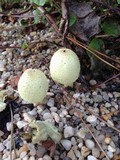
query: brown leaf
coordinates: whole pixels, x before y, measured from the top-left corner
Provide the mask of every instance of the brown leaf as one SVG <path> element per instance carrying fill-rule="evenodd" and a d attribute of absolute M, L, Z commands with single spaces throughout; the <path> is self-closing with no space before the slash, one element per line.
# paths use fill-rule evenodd
<path fill-rule="evenodd" d="M 50 140 L 45 140 L 47 141 L 43 141 L 42 144 L 45 149 L 49 151 L 50 151 L 50 155 L 51 157 L 54 153 L 56 149 L 56 143 L 55 145 L 54 141 Z"/>
<path fill-rule="evenodd" d="M 14 88 L 16 88 L 18 84 L 18 82 L 20 78 L 21 74 L 20 75 L 12 77 L 9 82 L 10 85 Z"/>
<path fill-rule="evenodd" d="M 73 2 L 69 3 L 69 13 L 75 15 L 77 19 L 75 24 L 70 29 L 70 30 L 74 35 L 80 39 L 85 41 L 89 41 L 90 38 L 98 33 L 99 33 L 99 27 L 100 17 L 96 15 L 92 9 L 91 8 L 90 3 L 83 3 L 72 1 Z"/>

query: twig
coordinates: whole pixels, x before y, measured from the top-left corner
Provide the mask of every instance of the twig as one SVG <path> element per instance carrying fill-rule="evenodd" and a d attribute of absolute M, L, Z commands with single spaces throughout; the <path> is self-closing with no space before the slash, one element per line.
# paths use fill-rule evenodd
<path fill-rule="evenodd" d="M 118 73 L 118 74 L 111 77 L 105 81 L 99 84 L 93 86 L 91 89 L 94 89 L 101 86 L 101 85 L 106 83 L 120 76 L 120 73 Z"/>
<path fill-rule="evenodd" d="M 89 49 L 87 45 L 81 44 L 82 43 L 76 40 L 71 39 L 73 38 L 67 36 L 67 39 L 74 43 L 75 44 L 83 48 L 91 53 L 96 57 L 108 65 L 117 70 L 120 71 L 120 69 L 114 66 L 102 58 L 97 55 L 90 49 Z M 86 48 L 86 46 L 87 46 L 87 47 Z"/>
<path fill-rule="evenodd" d="M 19 13 L 14 13 L 10 14 L 8 11 L 8 13 L 0 12 L 0 16 L 11 16 L 16 17 L 18 15 L 24 14 L 31 10 L 32 6 L 31 4 L 29 7 L 30 8 L 28 8 L 25 10 Z"/>
<path fill-rule="evenodd" d="M 66 4 L 67 2 L 67 0 L 61 0 L 62 15 L 61 22 L 60 20 L 59 32 L 63 35 L 62 39 L 63 40 L 63 44 L 65 44 L 67 32 L 68 30 L 69 22 L 68 18 L 69 20 L 68 15 L 69 17 L 68 13 L 68 9 Z M 62 33 L 63 30 L 63 34 Z"/>
<path fill-rule="evenodd" d="M 49 23 L 50 21 L 50 23 L 56 32 L 59 33 L 58 31 L 59 29 L 55 22 L 52 18 L 46 11 L 43 7 L 39 6 L 40 7 L 37 7 L 40 12 L 44 15 L 45 15 L 45 16 L 48 21 Z"/>
<path fill-rule="evenodd" d="M 113 12 L 114 12 L 120 16 L 120 8 L 117 7 L 115 8 L 112 7 L 106 3 L 104 3 L 101 1 L 95 0 L 93 0 L 91 1 L 97 4 L 99 4 L 105 7 L 106 7 Z"/>
<path fill-rule="evenodd" d="M 12 158 L 12 145 L 14 149 L 15 158 L 17 158 L 17 154 L 15 148 L 15 143 L 13 137 L 13 132 L 14 128 L 13 123 L 13 113 L 10 105 L 11 118 L 11 124 L 12 122 L 11 130 L 11 140 L 10 153 L 10 160 L 14 160 Z"/>
<path fill-rule="evenodd" d="M 88 112 L 95 116 L 97 116 L 95 117 L 104 123 L 111 128 L 119 133 L 120 133 L 120 130 L 116 128 L 113 126 L 112 126 L 105 121 L 101 118 L 96 115 L 92 110 L 88 108 L 89 109 L 86 109 Z"/>

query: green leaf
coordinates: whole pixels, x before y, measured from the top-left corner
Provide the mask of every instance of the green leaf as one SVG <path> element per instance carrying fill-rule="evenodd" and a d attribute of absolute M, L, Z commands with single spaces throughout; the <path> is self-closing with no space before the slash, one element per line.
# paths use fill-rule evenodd
<path fill-rule="evenodd" d="M 89 48 L 90 47 L 99 51 L 101 51 L 102 47 L 103 49 L 104 43 L 101 39 L 95 38 L 93 38 L 89 44 Z"/>
<path fill-rule="evenodd" d="M 28 44 L 24 42 L 24 44 L 23 42 L 21 46 L 22 48 L 23 49 L 27 49 L 28 48 Z"/>
<path fill-rule="evenodd" d="M 120 25 L 117 23 L 119 22 L 111 19 L 106 20 L 102 25 L 102 28 L 105 33 L 106 34 L 110 36 L 116 37 L 120 36 Z"/>
<path fill-rule="evenodd" d="M 39 141 L 44 141 L 48 139 L 49 138 L 50 138 L 56 143 L 58 143 L 59 142 L 61 138 L 61 134 L 58 132 L 57 128 L 50 123 L 45 121 L 41 121 L 37 120 L 36 122 L 35 120 L 33 121 L 28 125 L 32 128 L 33 128 L 32 135 L 33 135 L 32 138 L 32 142 L 35 144 L 41 142 Z"/>
<path fill-rule="evenodd" d="M 77 19 L 77 17 L 75 15 L 71 14 L 70 17 L 69 23 L 69 27 L 72 27 L 75 23 Z"/>
<path fill-rule="evenodd" d="M 43 6 L 47 3 L 52 1 L 50 0 L 32 0 L 29 2 L 34 3 L 40 6 Z"/>
<path fill-rule="evenodd" d="M 89 44 L 89 48 L 90 47 L 98 51 L 102 51 L 104 48 L 104 43 L 101 39 L 95 38 L 93 38 Z M 91 70 L 93 71 L 98 69 L 99 70 L 101 65 L 100 61 L 90 52 L 87 52 L 89 57 L 90 57 L 91 65 Z"/>
<path fill-rule="evenodd" d="M 33 13 L 35 16 L 34 20 L 34 24 L 38 24 L 39 23 L 41 18 L 40 17 L 41 12 L 37 9 L 33 11 Z"/>
<path fill-rule="evenodd" d="M 117 0 L 117 3 L 120 4 L 120 0 Z"/>

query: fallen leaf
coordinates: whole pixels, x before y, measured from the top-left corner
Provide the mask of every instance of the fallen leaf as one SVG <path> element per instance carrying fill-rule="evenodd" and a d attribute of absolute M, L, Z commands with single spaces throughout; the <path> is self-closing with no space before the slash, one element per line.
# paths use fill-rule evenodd
<path fill-rule="evenodd" d="M 45 140 L 47 141 L 43 141 L 42 144 L 45 149 L 49 151 L 50 151 L 50 155 L 51 157 L 54 153 L 56 149 L 56 143 L 55 145 L 54 141 L 50 140 Z"/>
<path fill-rule="evenodd" d="M 10 84 L 12 88 L 16 88 L 18 84 L 18 82 L 20 78 L 21 74 L 20 75 L 12 77 L 9 82 L 9 84 Z"/>
<path fill-rule="evenodd" d="M 73 1 L 68 4 L 69 12 L 71 14 L 75 15 L 77 17 L 76 20 L 75 24 L 70 28 L 70 30 L 74 35 L 80 39 L 85 41 L 89 41 L 90 38 L 95 35 L 99 33 L 99 27 L 100 17 L 96 15 L 92 9 L 91 10 L 91 6 L 90 3 L 82 3 Z"/>

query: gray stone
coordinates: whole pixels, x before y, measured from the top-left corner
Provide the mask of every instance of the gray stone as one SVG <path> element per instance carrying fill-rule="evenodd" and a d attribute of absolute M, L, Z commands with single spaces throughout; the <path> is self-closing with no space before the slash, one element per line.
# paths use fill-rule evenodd
<path fill-rule="evenodd" d="M 87 148 L 92 149 L 96 146 L 95 145 L 94 141 L 93 141 L 90 139 L 86 139 L 85 142 L 85 146 L 86 144 Z"/>
<path fill-rule="evenodd" d="M 67 126 L 64 130 L 64 136 L 65 138 L 72 137 L 74 134 L 74 128 L 70 126 Z"/>
<path fill-rule="evenodd" d="M 87 160 L 97 160 L 94 156 L 90 155 L 87 157 Z"/>
<path fill-rule="evenodd" d="M 77 160 L 77 158 L 76 158 L 74 153 L 72 149 L 68 152 L 67 156 L 73 160 Z"/>
<path fill-rule="evenodd" d="M 62 142 L 61 143 L 63 146 L 67 151 L 70 150 L 71 146 L 71 141 L 69 140 L 64 139 L 60 141 Z"/>
<path fill-rule="evenodd" d="M 93 148 L 92 151 L 92 155 L 97 158 L 99 158 L 100 154 L 100 150 L 96 148 Z"/>

